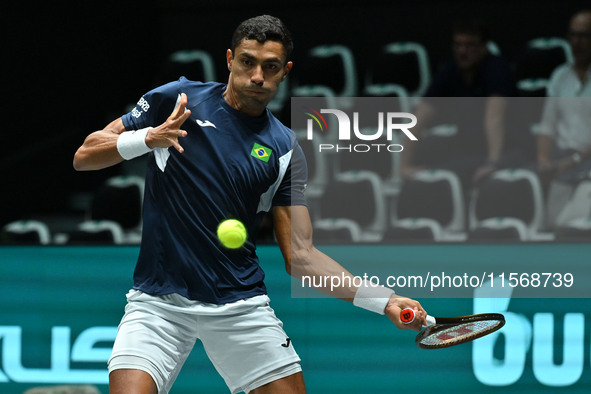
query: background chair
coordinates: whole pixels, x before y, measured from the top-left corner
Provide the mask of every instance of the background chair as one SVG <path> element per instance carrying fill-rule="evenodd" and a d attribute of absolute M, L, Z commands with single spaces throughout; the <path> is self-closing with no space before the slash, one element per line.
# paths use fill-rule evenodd
<path fill-rule="evenodd" d="M 124 231 L 120 224 L 109 220 L 90 220 L 79 224 L 74 232 L 70 233 L 68 238 L 67 243 L 71 245 L 88 244 L 120 244 L 127 243 L 125 238 Z"/>
<path fill-rule="evenodd" d="M 565 224 L 561 225 L 555 230 L 556 236 L 556 240 L 561 241 L 591 242 L 591 217 L 587 216 L 573 219 Z"/>
<path fill-rule="evenodd" d="M 400 154 L 387 150 L 387 146 L 399 144 L 400 139 L 393 133 L 393 140 L 387 140 L 386 136 L 370 142 L 373 145 L 380 145 L 379 151 L 377 148 L 367 152 L 359 152 L 343 150 L 334 155 L 333 166 L 334 174 L 353 171 L 370 171 L 378 175 L 382 182 L 384 193 L 389 197 L 394 196 L 399 193 L 401 183 L 400 174 Z M 361 132 L 371 134 L 374 130 L 362 129 Z M 392 149 L 397 149 L 395 145 Z"/>
<path fill-rule="evenodd" d="M 591 239 L 591 180 L 585 180 L 578 184 L 571 198 L 562 211 L 557 221 L 558 224 L 555 230 L 556 239 L 560 241 L 576 241 L 589 242 Z"/>
<path fill-rule="evenodd" d="M 120 224 L 123 229 L 127 231 L 136 231 L 141 230 L 142 218 L 142 209 L 144 190 L 144 179 L 137 176 L 116 176 L 108 179 L 105 183 L 96 193 L 93 199 L 90 215 L 90 220 L 110 220 Z"/>
<path fill-rule="evenodd" d="M 577 185 L 572 195 L 560 213 L 557 219 L 557 223 L 560 225 L 571 222 L 576 219 L 583 218 L 583 219 L 591 217 L 591 180 L 584 180 Z"/>
<path fill-rule="evenodd" d="M 128 243 L 137 244 L 141 241 L 142 219 L 142 211 L 145 180 L 138 176 L 116 176 L 109 179 L 98 189 L 93 198 L 88 220 L 80 224 L 70 236 L 75 238 L 75 242 L 81 243 L 86 238 L 90 243 L 102 240 L 108 242 L 111 238 L 113 243 Z"/>
<path fill-rule="evenodd" d="M 469 211 L 469 224 L 470 232 L 478 232 L 480 228 L 484 227 L 493 232 L 495 227 L 491 225 L 492 221 L 484 222 L 485 220 L 493 218 L 504 224 L 503 229 L 509 226 L 514 226 L 516 233 L 521 234 L 521 227 L 526 228 L 525 240 L 548 240 L 548 237 L 540 232 L 543 221 L 543 199 L 541 186 L 537 174 L 527 169 L 507 169 L 496 171 L 473 192 L 470 202 Z M 512 218 L 514 221 L 502 221 L 498 218 Z M 516 225 L 517 221 L 522 224 Z"/>
<path fill-rule="evenodd" d="M 31 244 L 46 245 L 51 243 L 51 233 L 48 226 L 43 222 L 35 220 L 19 220 L 6 224 L 2 229 L 0 236 L 0 243 L 5 244 Z"/>
<path fill-rule="evenodd" d="M 217 80 L 214 62 L 210 54 L 203 50 L 198 50 L 189 49 L 185 50 L 181 50 L 171 53 L 166 59 L 159 77 L 159 83 L 165 83 L 177 80 L 182 76 L 194 81 L 208 82 Z"/>
<path fill-rule="evenodd" d="M 533 97 L 545 96 L 547 84 L 552 73 L 558 66 L 566 62 L 572 62 L 573 58 L 569 43 L 564 39 L 556 37 L 550 37 L 548 38 L 538 38 L 528 41 L 517 61 L 516 70 L 516 75 L 518 88 L 522 96 Z"/>
<path fill-rule="evenodd" d="M 294 70 L 292 78 L 292 95 L 305 97 L 318 96 L 334 97 L 338 105 L 342 108 L 352 106 L 349 98 L 358 96 L 358 82 L 355 58 L 352 50 L 344 45 L 320 45 L 310 49 L 305 60 L 301 65 L 301 69 Z"/>
<path fill-rule="evenodd" d="M 411 178 L 403 180 L 400 193 L 394 201 L 391 216 L 391 227 L 387 233 L 387 240 L 395 241 L 399 237 L 408 238 L 402 233 L 409 233 L 422 236 L 426 239 L 438 241 L 460 241 L 465 239 L 464 226 L 464 201 L 460 182 L 458 176 L 452 171 L 438 169 L 432 170 L 420 171 Z"/>
<path fill-rule="evenodd" d="M 399 96 L 422 97 L 429 85 L 431 77 L 428 54 L 424 46 L 416 42 L 394 42 L 385 45 L 379 53 L 366 75 L 365 82 L 365 93 L 369 95 L 382 96 L 394 93 Z"/>
<path fill-rule="evenodd" d="M 379 176 L 369 171 L 351 171 L 336 175 L 333 181 L 329 183 L 320 199 L 313 223 L 315 228 L 320 229 L 324 232 L 329 231 L 348 231 L 352 240 L 363 242 L 377 242 L 381 240 L 387 224 L 386 206 L 381 181 Z M 317 237 L 318 242 L 324 241 Z"/>
<path fill-rule="evenodd" d="M 441 224 L 434 219 L 417 217 L 415 218 L 408 218 L 396 220 L 396 224 L 387 229 L 382 242 L 385 243 L 395 243 L 402 242 L 406 243 L 417 242 L 439 242 L 443 240 Z"/>
<path fill-rule="evenodd" d="M 524 222 L 518 219 L 505 217 L 495 217 L 482 220 L 476 228 L 468 233 L 468 241 L 524 241 L 528 240 L 528 231 Z"/>

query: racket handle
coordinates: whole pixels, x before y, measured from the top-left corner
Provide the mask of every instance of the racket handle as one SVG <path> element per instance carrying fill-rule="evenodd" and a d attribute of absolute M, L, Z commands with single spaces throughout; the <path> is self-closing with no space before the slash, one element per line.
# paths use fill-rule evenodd
<path fill-rule="evenodd" d="M 411 308 L 406 308 L 401 311 L 400 316 L 401 321 L 405 324 L 409 324 L 413 322 L 415 318 L 415 313 L 413 309 Z M 428 314 L 426 318 L 427 322 L 427 326 L 430 326 L 436 324 L 436 319 L 433 317 L 429 315 Z"/>
<path fill-rule="evenodd" d="M 406 308 L 400 311 L 400 320 L 405 324 L 409 324 L 413 322 L 415 318 L 415 313 L 413 309 L 411 308 Z"/>

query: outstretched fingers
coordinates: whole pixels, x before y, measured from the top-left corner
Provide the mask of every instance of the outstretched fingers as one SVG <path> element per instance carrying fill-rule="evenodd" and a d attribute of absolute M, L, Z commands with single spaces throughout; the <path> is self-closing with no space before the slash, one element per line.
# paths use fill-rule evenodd
<path fill-rule="evenodd" d="M 163 148 L 174 147 L 179 153 L 183 153 L 184 149 L 179 142 L 179 138 L 183 138 L 187 136 L 187 131 L 180 128 L 189 117 L 191 115 L 191 111 L 186 109 L 187 103 L 187 97 L 185 93 L 181 93 L 177 104 L 165 122 L 149 131 L 146 137 L 146 144 L 151 148 Z"/>
<path fill-rule="evenodd" d="M 185 130 L 179 129 L 184 122 L 190 117 L 191 111 L 186 108 L 188 101 L 187 97 L 185 93 L 181 93 L 178 103 L 168 119 L 169 123 L 168 128 L 173 135 L 172 135 L 170 140 L 172 145 L 179 153 L 183 153 L 184 151 L 183 147 L 179 144 L 179 138 L 186 137 L 187 133 Z"/>
<path fill-rule="evenodd" d="M 184 152 L 184 148 L 180 145 L 179 140 L 178 138 L 187 136 L 187 132 L 183 130 L 178 130 L 177 137 L 172 139 L 172 145 L 179 153 L 183 153 Z"/>
<path fill-rule="evenodd" d="M 171 118 L 177 118 L 180 116 L 185 112 L 187 104 L 187 97 L 185 93 L 181 93 L 178 102 L 173 111 L 171 114 Z"/>
<path fill-rule="evenodd" d="M 181 93 L 179 101 L 177 105 L 171 114 L 169 118 L 171 122 L 171 126 L 175 126 L 180 127 L 189 117 L 192 111 L 186 109 L 187 103 L 187 97 L 185 93 Z"/>

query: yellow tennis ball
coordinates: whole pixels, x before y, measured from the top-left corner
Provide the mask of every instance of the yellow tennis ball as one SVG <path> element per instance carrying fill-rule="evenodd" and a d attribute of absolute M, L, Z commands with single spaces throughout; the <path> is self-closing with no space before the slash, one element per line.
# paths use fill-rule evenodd
<path fill-rule="evenodd" d="M 227 219 L 220 223 L 217 229 L 217 235 L 221 243 L 226 247 L 230 249 L 237 249 L 241 247 L 245 242 L 247 238 L 247 232 L 245 227 L 241 221 L 234 219 Z"/>

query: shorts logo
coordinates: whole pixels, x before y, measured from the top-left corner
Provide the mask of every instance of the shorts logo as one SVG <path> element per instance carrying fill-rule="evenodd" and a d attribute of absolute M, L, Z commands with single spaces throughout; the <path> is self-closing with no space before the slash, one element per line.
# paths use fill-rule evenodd
<path fill-rule="evenodd" d="M 286 343 L 282 344 L 281 345 L 281 346 L 286 348 L 289 347 L 291 340 L 290 338 L 286 338 Z"/>
<path fill-rule="evenodd" d="M 270 157 L 272 153 L 272 149 L 263 146 L 256 143 L 255 142 L 251 151 L 251 156 L 255 157 L 256 158 L 265 162 L 268 162 Z"/>

